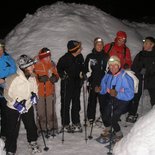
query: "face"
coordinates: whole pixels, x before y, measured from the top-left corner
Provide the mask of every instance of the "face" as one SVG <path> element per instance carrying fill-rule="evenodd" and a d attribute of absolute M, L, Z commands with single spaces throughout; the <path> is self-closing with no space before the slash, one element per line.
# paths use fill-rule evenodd
<path fill-rule="evenodd" d="M 146 51 L 152 51 L 152 49 L 155 44 L 153 43 L 149 40 L 145 40 L 145 42 L 143 44 L 143 49 Z"/>
<path fill-rule="evenodd" d="M 75 53 L 73 53 L 71 54 L 75 57 L 80 54 L 81 54 L 82 48 L 81 46 Z"/>
<path fill-rule="evenodd" d="M 126 41 L 126 39 L 124 38 L 117 38 L 117 45 L 120 46 L 124 45 Z"/>
<path fill-rule="evenodd" d="M 109 67 L 109 69 L 114 76 L 119 70 L 119 65 L 117 64 L 110 64 Z"/>
<path fill-rule="evenodd" d="M 32 66 L 27 67 L 25 70 L 27 74 L 32 75 L 34 74 L 34 65 L 30 65 Z"/>
<path fill-rule="evenodd" d="M 97 44 L 96 42 L 95 49 L 97 52 L 101 52 L 103 48 L 103 44 L 100 42 L 98 42 Z"/>
<path fill-rule="evenodd" d="M 0 58 L 2 56 L 4 52 L 2 47 L 0 47 Z"/>
<path fill-rule="evenodd" d="M 42 58 L 42 61 L 46 62 L 44 63 L 49 63 L 50 60 L 51 62 L 51 56 L 47 56 L 47 57 Z"/>

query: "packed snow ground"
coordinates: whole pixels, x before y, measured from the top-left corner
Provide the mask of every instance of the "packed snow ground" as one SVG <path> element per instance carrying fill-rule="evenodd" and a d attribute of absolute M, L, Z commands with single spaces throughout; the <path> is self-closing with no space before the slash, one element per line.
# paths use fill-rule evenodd
<path fill-rule="evenodd" d="M 117 19 L 93 6 L 74 4 L 68 4 L 60 2 L 52 5 L 39 8 L 34 15 L 27 14 L 23 21 L 16 26 L 6 37 L 6 46 L 9 53 L 16 59 L 20 55 L 24 53 L 33 56 L 37 55 L 40 49 L 47 46 L 52 52 L 52 58 L 56 64 L 58 60 L 67 50 L 66 46 L 68 41 L 73 39 L 81 41 L 82 43 L 84 58 L 89 53 L 90 53 L 93 47 L 93 42 L 94 38 L 99 36 L 102 37 L 105 43 L 112 42 L 114 39 L 117 31 L 122 30 L 126 32 L 128 37 L 127 40 L 127 46 L 131 49 L 132 58 L 142 49 L 142 40 L 147 36 L 155 36 L 155 25 L 140 23 L 130 23 L 127 21 Z M 46 145 L 50 148 L 47 152 L 43 150 L 44 146 L 42 138 L 39 136 L 38 142 L 42 149 L 42 155 L 87 155 L 85 154 L 94 155 L 106 155 L 108 151 L 102 144 L 97 143 L 94 139 L 99 136 L 103 129 L 96 126 L 93 131 L 93 139 L 86 142 L 84 128 L 82 133 L 75 133 L 73 134 L 65 133 L 64 142 L 62 145 L 62 133 L 53 138 L 46 139 Z M 147 149 L 153 151 L 155 150 L 151 144 L 155 143 L 155 138 L 149 139 L 153 142 L 147 143 L 147 136 L 155 136 L 155 126 L 151 126 L 154 122 L 155 117 L 152 117 L 153 116 L 150 105 L 148 94 L 146 90 L 143 99 L 140 103 L 139 110 L 140 117 L 150 111 L 150 114 L 146 115 L 146 119 L 141 119 L 141 121 L 136 123 L 135 127 L 127 137 L 128 138 L 123 138 L 124 145 L 121 141 L 115 149 L 117 153 L 114 155 L 145 155 L 135 151 L 142 149 L 147 145 Z M 28 155 L 30 154 L 28 149 L 25 132 L 23 125 L 21 123 L 20 135 L 19 133 L 17 155 Z M 56 85 L 56 94 L 57 98 L 56 107 L 59 124 L 61 128 L 60 119 L 60 80 Z M 128 134 L 133 125 L 134 124 L 128 124 L 124 121 L 126 116 L 123 115 L 120 122 L 124 136 Z M 83 92 L 81 92 L 81 123 L 83 123 L 84 116 L 83 113 Z M 138 145 L 132 145 L 132 149 L 126 146 L 131 146 L 131 142 L 135 141 L 134 137 L 135 131 L 139 136 L 135 138 Z M 150 126 L 150 128 L 144 125 L 142 120 L 147 121 Z M 90 126 L 87 130 L 87 136 L 90 132 Z M 122 147 L 127 151 L 122 154 Z M 136 130 L 137 126 L 139 128 L 143 128 L 143 130 Z M 99 116 L 98 107 L 97 109 L 97 117 Z M 151 133 L 145 135 L 144 131 Z M 152 118 L 147 119 L 148 115 Z M 130 152 L 134 149 L 134 153 Z"/>

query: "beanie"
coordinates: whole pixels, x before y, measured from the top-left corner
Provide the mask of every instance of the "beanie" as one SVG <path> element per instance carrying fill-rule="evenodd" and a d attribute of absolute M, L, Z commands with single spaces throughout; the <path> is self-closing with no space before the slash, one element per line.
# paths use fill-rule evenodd
<path fill-rule="evenodd" d="M 118 64 L 117 65 L 119 66 L 120 69 L 121 65 L 120 60 L 116 55 L 114 55 L 110 57 L 108 61 L 108 65 Z"/>
<path fill-rule="evenodd" d="M 17 59 L 17 63 L 20 69 L 24 69 L 36 63 L 37 62 L 28 56 L 24 54 L 22 55 Z"/>
<path fill-rule="evenodd" d="M 51 51 L 47 48 L 46 47 L 42 48 L 39 52 L 39 59 L 42 59 L 46 57 L 51 56 Z"/>
<path fill-rule="evenodd" d="M 122 31 L 118 31 L 116 34 L 116 38 L 122 38 L 126 39 L 127 37 L 127 36 L 126 32 Z"/>
<path fill-rule="evenodd" d="M 144 41 L 149 40 L 153 43 L 155 44 L 155 38 L 150 36 L 146 37 Z"/>
<path fill-rule="evenodd" d="M 95 47 L 97 43 L 102 43 L 104 45 L 103 39 L 99 37 L 96 37 L 94 40 L 94 45 Z"/>
<path fill-rule="evenodd" d="M 72 40 L 68 41 L 67 45 L 68 51 L 68 52 L 73 53 L 74 53 L 79 49 L 81 48 L 81 43 L 79 41 Z"/>

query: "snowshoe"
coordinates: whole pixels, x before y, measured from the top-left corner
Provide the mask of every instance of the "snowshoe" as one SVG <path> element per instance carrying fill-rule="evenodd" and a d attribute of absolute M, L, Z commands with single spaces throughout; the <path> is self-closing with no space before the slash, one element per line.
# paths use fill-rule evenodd
<path fill-rule="evenodd" d="M 114 141 L 112 141 L 111 144 L 106 145 L 105 147 L 108 149 L 112 150 L 116 142 Z"/>
<path fill-rule="evenodd" d="M 6 152 L 6 155 L 15 155 L 15 153 L 10 152 Z"/>
<path fill-rule="evenodd" d="M 76 132 L 82 132 L 82 127 L 80 123 L 76 124 L 72 124 L 71 129 L 73 133 Z"/>
<path fill-rule="evenodd" d="M 31 149 L 32 153 L 33 154 L 37 153 L 41 153 L 41 150 L 38 145 L 36 141 L 33 141 L 29 143 L 29 148 Z"/>
<path fill-rule="evenodd" d="M 102 127 L 103 124 L 102 119 L 101 117 L 97 118 L 95 121 L 95 125 L 99 127 Z"/>
<path fill-rule="evenodd" d="M 70 125 L 65 125 L 67 126 L 62 127 L 60 131 L 58 132 L 61 133 L 63 132 L 72 133 L 72 129 Z"/>
<path fill-rule="evenodd" d="M 110 138 L 109 137 L 105 137 L 101 135 L 97 138 L 96 137 L 96 141 L 100 143 L 101 144 L 105 144 L 109 142 L 110 140 Z"/>
<path fill-rule="evenodd" d="M 139 114 L 134 115 L 128 114 L 127 119 L 126 117 L 126 122 L 135 123 L 137 121 L 138 115 Z"/>

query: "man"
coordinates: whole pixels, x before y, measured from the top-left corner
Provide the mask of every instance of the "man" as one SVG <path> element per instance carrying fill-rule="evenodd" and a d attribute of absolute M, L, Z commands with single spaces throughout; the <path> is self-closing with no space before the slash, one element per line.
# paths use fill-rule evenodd
<path fill-rule="evenodd" d="M 103 132 L 99 138 L 96 140 L 101 143 L 105 143 L 109 142 L 110 138 L 110 134 L 114 131 L 115 135 L 115 140 L 116 142 L 120 140 L 123 136 L 119 123 L 120 118 L 123 113 L 127 112 L 127 108 L 130 100 L 134 97 L 134 83 L 132 78 L 126 73 L 125 73 L 124 69 L 121 69 L 121 64 L 120 59 L 116 56 L 111 56 L 108 62 L 109 70 L 109 71 L 103 78 L 101 82 L 101 89 L 100 87 L 96 88 L 96 91 L 103 95 L 106 95 L 106 100 L 107 104 L 104 111 L 103 116 L 103 121 L 105 128 L 103 131 Z"/>
<path fill-rule="evenodd" d="M 84 59 L 82 54 L 81 53 L 82 48 L 80 42 L 75 40 L 70 40 L 67 44 L 68 52 L 66 53 L 58 60 L 57 67 L 58 72 L 61 79 L 61 122 L 63 127 L 63 131 L 70 132 L 82 132 L 82 129 L 80 121 L 80 108 L 81 110 L 80 103 L 80 95 L 82 83 L 82 79 L 80 77 L 80 73 L 83 72 L 84 68 Z M 70 105 L 71 106 L 71 121 L 70 119 Z M 72 121 L 72 124 L 69 122 Z M 72 103 L 72 107 L 71 105 Z"/>
<path fill-rule="evenodd" d="M 35 71 L 37 79 L 38 85 L 38 90 L 39 100 L 37 105 L 38 113 L 40 120 L 41 126 L 43 131 L 45 131 L 47 135 L 51 132 L 52 133 L 56 130 L 58 130 L 58 124 L 57 120 L 55 104 L 56 104 L 55 84 L 58 80 L 59 78 L 56 67 L 54 63 L 51 59 L 51 51 L 47 48 L 45 47 L 40 50 L 38 55 L 37 57 L 38 61 L 35 65 Z M 40 133 L 40 131 L 39 124 L 37 122 L 38 129 Z"/>
<path fill-rule="evenodd" d="M 17 65 L 18 64 L 20 69 L 17 70 L 17 73 L 6 78 L 6 86 L 4 90 L 4 98 L 5 96 L 7 102 L 6 111 L 7 115 L 6 116 L 6 127 L 7 125 L 6 132 L 6 146 L 5 144 L 6 150 L 6 155 L 15 155 L 17 147 L 17 140 L 19 131 L 20 123 L 21 118 L 23 122 L 26 130 L 27 136 L 27 140 L 31 149 L 32 149 L 32 153 L 35 153 L 40 152 L 39 148 L 36 141 L 37 141 L 37 128 L 35 124 L 34 115 L 34 110 L 32 105 L 38 103 L 36 102 L 37 98 L 37 95 L 38 89 L 34 73 L 34 65 L 32 64 L 36 63 L 31 58 L 26 55 L 21 55 L 17 61 Z"/>
<path fill-rule="evenodd" d="M 135 73 L 137 77 L 139 80 L 139 84 L 138 93 L 136 93 L 134 98 L 129 106 L 129 113 L 126 119 L 127 122 L 135 123 L 137 119 L 138 115 L 137 112 L 139 103 L 142 93 L 143 90 L 144 92 L 144 89 L 148 89 L 148 90 L 151 100 L 150 100 L 152 108 L 155 104 L 155 66 L 155 38 L 149 36 L 147 37 L 146 37 L 143 43 L 143 48 L 135 57 L 132 64 L 131 68 Z"/>
<path fill-rule="evenodd" d="M 0 100 L 1 116 L 1 137 L 4 141 L 5 140 L 6 134 L 6 114 L 5 110 L 6 106 L 6 101 L 3 95 L 3 91 L 5 86 L 5 78 L 11 76 L 11 75 L 16 73 L 17 67 L 16 69 L 16 64 L 13 58 L 6 52 L 5 48 L 5 44 L 3 40 L 0 40 Z"/>
<path fill-rule="evenodd" d="M 90 124 L 94 122 L 95 120 L 96 115 L 96 111 L 97 99 L 98 101 L 100 106 L 100 110 L 101 112 L 104 108 L 104 104 L 103 106 L 104 101 L 103 100 L 103 96 L 98 93 L 95 92 L 95 87 L 96 87 L 100 86 L 101 80 L 102 79 L 104 75 L 106 70 L 107 62 L 109 58 L 108 53 L 107 55 L 104 51 L 104 43 L 102 38 L 98 37 L 94 39 L 94 48 L 93 48 L 91 53 L 89 53 L 86 57 L 85 64 L 85 68 L 86 74 L 88 78 L 88 89 L 89 95 L 88 99 L 87 116 L 88 120 Z"/>
<path fill-rule="evenodd" d="M 131 57 L 130 49 L 126 46 L 127 36 L 126 32 L 122 31 L 118 31 L 116 34 L 116 38 L 115 38 L 114 42 L 106 44 L 104 47 L 105 52 L 109 54 L 111 56 L 115 55 L 119 57 L 121 64 L 121 68 L 122 68 L 126 69 L 131 67 L 132 62 Z"/>

